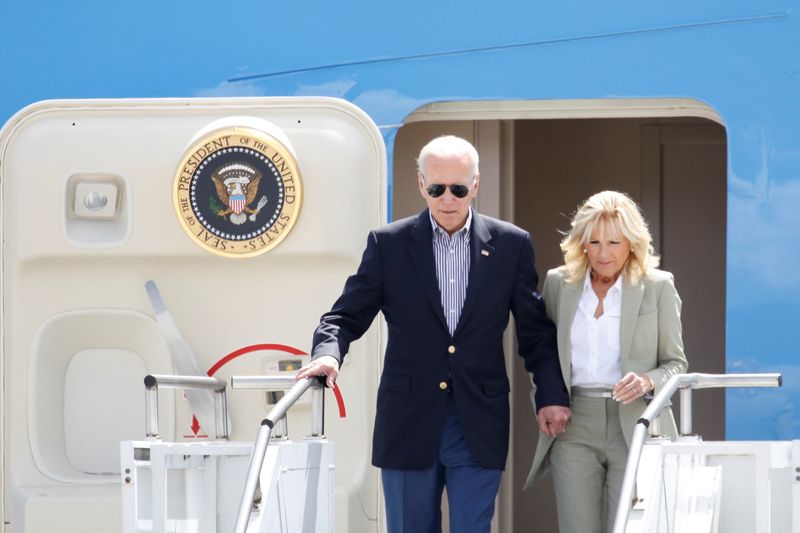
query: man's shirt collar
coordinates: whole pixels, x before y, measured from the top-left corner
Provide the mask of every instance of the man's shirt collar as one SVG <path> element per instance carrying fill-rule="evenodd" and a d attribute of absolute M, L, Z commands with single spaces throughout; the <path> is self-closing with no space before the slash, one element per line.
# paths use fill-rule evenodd
<path fill-rule="evenodd" d="M 431 222 L 433 235 L 435 239 L 439 234 L 450 238 L 454 238 L 463 232 L 465 238 L 468 242 L 470 234 L 471 224 L 473 217 L 473 212 L 471 206 L 468 211 L 468 215 L 465 223 L 463 227 L 454 233 L 452 237 L 448 235 L 446 231 L 438 225 L 429 209 L 429 217 Z"/>

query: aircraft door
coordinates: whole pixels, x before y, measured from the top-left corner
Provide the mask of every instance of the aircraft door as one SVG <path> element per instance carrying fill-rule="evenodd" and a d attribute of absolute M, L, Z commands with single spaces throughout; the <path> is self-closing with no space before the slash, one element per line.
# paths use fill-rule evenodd
<path fill-rule="evenodd" d="M 53 101 L 34 104 L 15 115 L 0 132 L 0 179 L 2 183 L 2 239 L 3 519 L 8 531 L 114 532 L 121 531 L 119 441 L 145 437 L 143 376 L 174 373 L 176 365 L 153 314 L 144 284 L 154 281 L 201 370 L 221 378 L 291 369 L 298 352 L 308 352 L 314 326 L 339 294 L 346 278 L 358 265 L 368 231 L 386 222 L 386 157 L 382 136 L 367 114 L 343 100 L 322 98 L 209 99 Z M 338 381 L 347 401 L 348 417 L 341 421 L 329 406 L 324 430 L 331 440 L 348 444 L 336 446 L 336 490 L 337 528 L 341 531 L 378 531 L 379 479 L 369 460 L 375 397 L 383 350 L 378 321 L 353 348 Z M 161 430 L 165 439 L 196 442 L 213 438 L 213 429 L 198 424 L 184 396 L 160 393 Z M 271 399 L 264 392 L 228 390 L 232 441 L 253 441 Z M 310 428 L 310 407 L 303 403 L 289 413 L 289 436 L 300 439 Z M 270 345 L 261 350 L 239 350 L 257 344 Z"/>

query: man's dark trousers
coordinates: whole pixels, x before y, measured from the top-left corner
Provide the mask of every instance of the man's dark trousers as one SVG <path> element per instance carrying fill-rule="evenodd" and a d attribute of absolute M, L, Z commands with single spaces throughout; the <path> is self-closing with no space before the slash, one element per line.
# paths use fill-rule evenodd
<path fill-rule="evenodd" d="M 450 531 L 462 533 L 486 533 L 490 531 L 496 497 L 502 474 L 502 470 L 482 468 L 472 457 L 466 445 L 454 403 L 451 399 L 448 403 L 437 462 L 432 467 L 422 470 L 400 470 L 382 469 L 382 478 L 385 497 L 388 533 L 441 533 L 441 496 L 446 482 L 448 494 Z"/>

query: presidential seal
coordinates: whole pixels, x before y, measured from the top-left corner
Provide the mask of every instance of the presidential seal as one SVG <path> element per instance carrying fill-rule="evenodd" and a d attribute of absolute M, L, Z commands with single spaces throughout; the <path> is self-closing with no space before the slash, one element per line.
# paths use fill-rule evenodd
<path fill-rule="evenodd" d="M 213 253 L 229 257 L 252 257 L 268 251 L 282 241 L 291 230 L 299 215 L 302 201 L 302 183 L 296 162 L 290 151 L 278 140 L 265 132 L 247 127 L 232 127 L 212 132 L 193 144 L 186 153 L 176 174 L 173 190 L 175 209 L 184 229 L 198 245 Z"/>

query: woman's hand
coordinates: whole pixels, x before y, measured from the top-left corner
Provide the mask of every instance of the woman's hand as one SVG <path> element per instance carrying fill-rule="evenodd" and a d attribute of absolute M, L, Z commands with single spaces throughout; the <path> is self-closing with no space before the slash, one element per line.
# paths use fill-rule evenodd
<path fill-rule="evenodd" d="M 647 374 L 638 374 L 633 372 L 629 372 L 613 387 L 612 394 L 612 398 L 617 401 L 627 404 L 653 390 L 654 386 L 650 378 Z"/>

